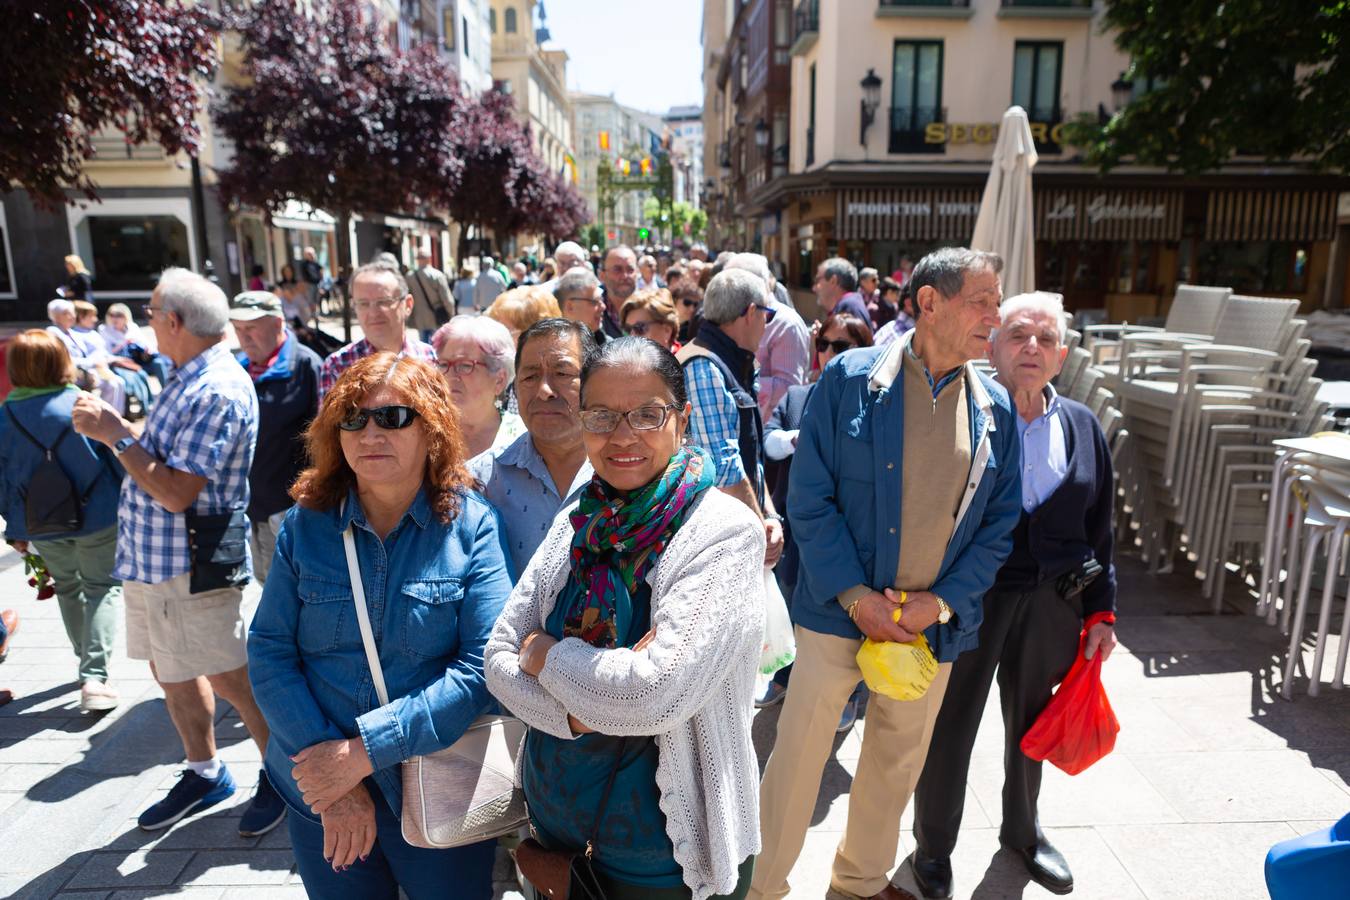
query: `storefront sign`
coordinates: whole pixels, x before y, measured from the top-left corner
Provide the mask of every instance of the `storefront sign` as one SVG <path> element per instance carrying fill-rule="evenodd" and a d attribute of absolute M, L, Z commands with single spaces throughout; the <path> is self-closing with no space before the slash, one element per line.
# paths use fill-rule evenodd
<path fill-rule="evenodd" d="M 932 122 L 926 125 L 924 131 L 924 143 L 933 145 L 973 143 L 978 144 L 990 144 L 996 142 L 999 128 L 998 123 L 959 124 L 953 123 Z M 1034 140 L 1041 144 L 1062 144 L 1064 123 L 1030 122 L 1030 129 Z"/>
<path fill-rule="evenodd" d="M 837 223 L 840 236 L 847 239 L 936 240 L 967 241 L 980 208 L 980 192 L 978 188 L 916 188 L 892 190 L 845 190 L 838 195 Z"/>
<path fill-rule="evenodd" d="M 976 202 L 939 202 L 935 204 L 930 202 L 849 202 L 846 212 L 848 216 L 888 216 L 926 218 L 933 216 L 935 208 L 939 217 L 978 215 L 980 203 Z"/>
<path fill-rule="evenodd" d="M 1167 216 L 1167 206 L 1165 202 L 1129 201 L 1118 195 L 1113 196 L 1101 192 L 1088 200 L 1085 211 L 1089 224 L 1096 224 L 1104 220 L 1128 221 L 1133 220 L 1165 220 Z M 1068 195 L 1060 194 L 1054 197 L 1046 214 L 1046 221 L 1070 221 L 1077 218 L 1080 203 Z"/>

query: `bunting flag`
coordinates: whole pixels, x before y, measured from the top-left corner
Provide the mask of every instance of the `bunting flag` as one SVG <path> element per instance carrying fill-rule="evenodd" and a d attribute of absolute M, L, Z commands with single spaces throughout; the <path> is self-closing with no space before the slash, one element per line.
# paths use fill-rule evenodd
<path fill-rule="evenodd" d="M 565 168 L 570 175 L 571 180 L 574 185 L 579 182 L 577 162 L 571 153 L 564 153 L 564 164 Z"/>
<path fill-rule="evenodd" d="M 598 135 L 599 147 L 600 151 L 608 151 L 610 148 L 610 135 L 608 131 L 601 130 Z"/>
<path fill-rule="evenodd" d="M 640 168 L 641 174 L 645 176 L 651 174 L 652 164 L 650 157 L 644 157 L 640 163 Z"/>
<path fill-rule="evenodd" d="M 631 173 L 631 166 L 629 161 L 624 158 L 619 158 L 619 170 L 623 176 L 629 176 Z"/>

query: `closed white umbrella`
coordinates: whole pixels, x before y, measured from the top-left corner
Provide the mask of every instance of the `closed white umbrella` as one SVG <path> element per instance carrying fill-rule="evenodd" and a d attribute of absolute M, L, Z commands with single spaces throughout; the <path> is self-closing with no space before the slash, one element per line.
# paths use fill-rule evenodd
<path fill-rule="evenodd" d="M 1021 107 L 1013 106 L 1003 116 L 995 151 L 971 242 L 971 248 L 995 252 L 1003 257 L 1002 286 L 1005 297 L 1035 290 L 1032 182 L 1032 170 L 1038 159 L 1027 115 Z"/>

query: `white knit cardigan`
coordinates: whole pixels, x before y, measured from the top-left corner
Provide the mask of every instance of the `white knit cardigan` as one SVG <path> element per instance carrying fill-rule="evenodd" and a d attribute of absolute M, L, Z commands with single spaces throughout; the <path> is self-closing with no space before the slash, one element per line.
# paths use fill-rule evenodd
<path fill-rule="evenodd" d="M 576 638 L 565 639 L 551 648 L 539 680 L 520 671 L 518 650 L 523 638 L 546 622 L 570 572 L 569 549 L 574 530 L 565 512 L 559 515 L 510 597 L 486 647 L 485 670 L 490 691 L 527 725 L 562 739 L 573 739 L 567 713 L 601 734 L 655 736 L 660 753 L 656 780 L 674 854 L 695 900 L 734 890 L 741 861 L 759 852 L 758 765 L 751 739 L 754 685 L 762 643 L 764 612 L 763 572 L 764 532 L 757 518 L 743 503 L 714 488 L 699 497 L 649 575 L 654 639 L 641 653 L 626 649 L 599 650 Z"/>

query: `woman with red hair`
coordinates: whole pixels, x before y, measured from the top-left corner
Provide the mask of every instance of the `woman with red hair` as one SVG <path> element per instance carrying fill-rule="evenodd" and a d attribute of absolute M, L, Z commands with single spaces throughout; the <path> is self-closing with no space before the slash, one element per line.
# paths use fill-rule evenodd
<path fill-rule="evenodd" d="M 459 421 L 446 381 L 430 363 L 385 352 L 367 357 L 343 372 L 305 435 L 312 466 L 301 474 L 291 492 L 296 501 L 277 536 L 274 560 L 249 637 L 250 671 L 255 693 L 272 730 L 265 759 L 266 770 L 290 808 L 288 825 L 300 875 L 310 896 L 393 896 L 400 888 L 409 898 L 444 896 L 448 884 L 458 898 L 490 898 L 495 840 L 442 851 L 412 847 L 401 837 L 401 761 L 450 747 L 491 703 L 484 679 L 483 649 L 512 586 L 494 513 L 472 488 Z M 348 547 L 354 554 L 388 699 L 381 699 L 367 661 L 348 561 Z"/>

